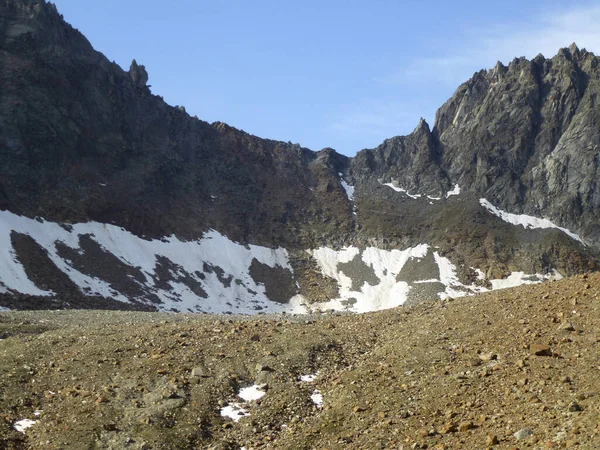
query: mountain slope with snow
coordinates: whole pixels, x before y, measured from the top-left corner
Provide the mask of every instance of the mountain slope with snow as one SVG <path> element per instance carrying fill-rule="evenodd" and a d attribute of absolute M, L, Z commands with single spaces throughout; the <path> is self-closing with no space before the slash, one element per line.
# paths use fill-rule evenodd
<path fill-rule="evenodd" d="M 152 93 L 146 68 L 134 61 L 126 71 L 97 51 L 80 32 L 66 23 L 54 5 L 43 0 L 6 0 L 0 4 L 0 228 L 0 307 L 15 309 L 45 308 L 134 308 L 215 313 L 258 312 L 329 308 L 364 311 L 494 287 L 491 280 L 516 279 L 572 274 L 598 268 L 600 244 L 600 198 L 597 184 L 600 115 L 594 99 L 600 92 L 600 63 L 595 55 L 572 46 L 550 59 L 520 60 L 479 73 L 463 85 L 439 111 L 433 129 L 422 119 L 410 135 L 394 137 L 349 159 L 329 148 L 314 152 L 299 145 L 259 138 L 222 123 L 208 124 Z M 343 261 L 349 249 L 357 253 L 352 261 Z"/>

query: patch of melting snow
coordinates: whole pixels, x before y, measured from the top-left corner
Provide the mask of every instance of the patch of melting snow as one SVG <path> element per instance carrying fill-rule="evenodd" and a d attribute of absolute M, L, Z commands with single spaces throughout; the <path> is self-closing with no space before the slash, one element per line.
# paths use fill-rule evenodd
<path fill-rule="evenodd" d="M 484 273 L 481 269 L 475 268 L 470 268 L 475 271 L 477 275 L 477 279 L 481 281 L 484 280 L 485 280 L 486 277 Z"/>
<path fill-rule="evenodd" d="M 387 186 L 391 188 L 395 191 L 401 193 L 403 193 L 409 197 L 415 199 L 421 198 L 421 194 L 410 194 L 406 189 L 399 187 L 396 186 L 392 183 L 381 183 L 385 186 Z"/>
<path fill-rule="evenodd" d="M 455 184 L 454 188 L 446 193 L 446 198 L 448 198 L 452 196 L 456 196 L 460 194 L 461 190 L 459 185 L 457 184 Z"/>
<path fill-rule="evenodd" d="M 311 399 L 313 402 L 317 407 L 318 408 L 322 408 L 323 406 L 323 397 L 322 393 L 318 390 L 315 390 L 311 395 Z"/>
<path fill-rule="evenodd" d="M 71 260 L 60 256 L 57 243 L 81 253 L 80 238 L 86 235 L 108 253 L 112 254 L 122 262 L 137 269 L 142 276 L 133 280 L 139 284 L 141 292 L 158 297 L 163 303 L 157 306 L 164 311 L 188 311 L 212 313 L 223 313 L 229 311 L 236 313 L 276 312 L 303 313 L 307 310 L 296 302 L 282 304 L 270 301 L 267 297 L 264 284 L 254 281 L 250 274 L 250 266 L 254 260 L 272 268 L 281 268 L 293 272 L 287 251 L 281 247 L 276 249 L 253 245 L 242 245 L 213 230 L 206 232 L 201 239 L 193 241 L 182 241 L 174 236 L 151 240 L 142 239 L 117 226 L 95 222 L 79 223 L 64 227 L 57 223 L 32 219 L 0 210 L 0 290 L 40 296 L 54 296 L 54 291 L 40 289 L 28 277 L 12 246 L 11 233 L 16 232 L 29 236 L 45 249 L 48 256 L 55 266 L 69 277 L 85 295 L 97 295 L 129 303 L 130 299 L 114 289 L 108 281 L 80 272 Z M 157 275 L 159 257 L 164 257 L 173 263 L 175 276 L 191 278 L 206 294 L 207 298 L 199 295 L 180 281 L 169 281 L 166 288 Z M 224 278 L 231 278 L 229 285 L 225 285 L 215 269 L 202 274 L 204 264 L 221 269 Z"/>
<path fill-rule="evenodd" d="M 261 398 L 265 395 L 265 391 L 261 390 L 265 388 L 264 386 L 254 385 L 249 387 L 241 389 L 238 394 L 238 398 L 239 397 L 248 402 L 257 400 Z"/>
<path fill-rule="evenodd" d="M 319 372 L 316 372 L 318 373 L 307 375 L 303 375 L 299 377 L 299 378 L 301 382 L 310 383 L 314 382 L 319 374 Z"/>
<path fill-rule="evenodd" d="M 250 416 L 250 414 L 247 410 L 243 408 L 241 403 L 236 402 L 232 402 L 220 409 L 220 413 L 222 417 L 227 417 L 237 422 L 244 416 Z M 239 390 L 237 396 L 246 402 L 252 402 L 260 399 L 265 395 L 264 386 L 258 385 L 253 385 Z"/>
<path fill-rule="evenodd" d="M 349 201 L 353 202 L 354 200 L 354 190 L 355 190 L 354 186 L 350 185 L 342 178 L 343 174 L 341 172 L 337 174 L 339 175 L 341 184 L 344 189 L 349 200 Z"/>
<path fill-rule="evenodd" d="M 31 427 L 37 423 L 38 422 L 30 419 L 23 419 L 14 423 L 13 428 L 14 426 L 14 429 L 24 434 L 26 430 Z"/>
<path fill-rule="evenodd" d="M 526 229 L 548 229 L 553 228 L 562 231 L 573 239 L 578 241 L 584 245 L 585 244 L 581 237 L 567 229 L 559 226 L 547 219 L 521 214 L 514 214 L 501 210 L 493 205 L 486 199 L 483 198 L 480 200 L 480 204 L 490 212 L 508 223 L 515 225 L 521 225 Z"/>
<path fill-rule="evenodd" d="M 557 271 L 552 274 L 543 275 L 541 274 L 528 275 L 523 272 L 512 272 L 507 278 L 490 280 L 493 290 L 515 287 L 525 284 L 537 284 L 550 279 L 561 279 L 562 277 Z"/>
<path fill-rule="evenodd" d="M 340 297 L 318 304 L 319 309 L 346 310 L 359 313 L 387 309 L 402 305 L 406 301 L 408 292 L 410 288 L 407 282 L 395 280 L 397 276 L 408 261 L 414 258 L 422 258 L 428 253 L 428 245 L 422 244 L 403 250 L 383 250 L 373 247 L 369 247 L 363 250 L 352 246 L 337 250 L 325 247 L 308 251 L 316 260 L 323 274 L 332 278 L 338 282 Z M 359 255 L 366 266 L 372 270 L 379 281 L 375 286 L 365 282 L 357 290 L 352 280 L 337 265 L 350 262 Z"/>
<path fill-rule="evenodd" d="M 220 409 L 220 415 L 223 417 L 227 417 L 231 419 L 235 422 L 237 422 L 243 417 L 251 415 L 238 403 L 233 402 L 228 405 Z"/>

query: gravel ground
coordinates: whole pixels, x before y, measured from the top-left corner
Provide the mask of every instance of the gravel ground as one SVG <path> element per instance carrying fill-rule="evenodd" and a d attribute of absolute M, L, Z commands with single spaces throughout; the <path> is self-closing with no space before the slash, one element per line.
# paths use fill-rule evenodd
<path fill-rule="evenodd" d="M 12 312 L 0 314 L 0 448 L 82 449 L 87 448 L 130 449 L 369 449 L 600 448 L 600 376 L 600 302 L 600 274 L 592 274 L 555 282 L 362 315 L 224 317 L 105 311 L 64 311 Z M 265 396 L 248 401 L 238 397 L 241 389 L 255 385 Z M 244 409 L 248 414 L 231 419 L 219 413 L 225 407 Z M 18 432 L 24 418 L 35 422 L 30 428 Z M 305 375 L 316 375 L 312 381 L 301 381 Z"/>

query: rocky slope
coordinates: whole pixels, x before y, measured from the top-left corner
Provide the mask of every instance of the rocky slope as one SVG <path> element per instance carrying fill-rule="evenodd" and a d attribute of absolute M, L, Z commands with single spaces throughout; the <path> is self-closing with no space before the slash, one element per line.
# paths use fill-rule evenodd
<path fill-rule="evenodd" d="M 217 312 L 280 310 L 283 302 L 311 303 L 333 301 L 338 308 L 356 304 L 375 289 L 379 300 L 369 308 L 442 295 L 497 286 L 502 279 L 520 272 L 541 278 L 556 273 L 567 275 L 597 268 L 599 244 L 596 181 L 599 125 L 595 103 L 599 70 L 596 56 L 572 46 L 551 59 L 520 60 L 476 74 L 439 110 L 433 130 L 423 120 L 411 135 L 389 139 L 380 146 L 348 158 L 326 148 L 316 153 L 296 145 L 261 139 L 221 123 L 207 124 L 151 93 L 145 68 L 134 61 L 127 72 L 95 50 L 83 35 L 66 23 L 53 5 L 42 0 L 0 0 L 0 241 L 0 307 L 23 309 L 46 307 L 95 307 Z M 243 267 L 216 260 L 205 244 L 215 235 L 226 236 L 228 248 L 252 248 Z M 113 237 L 127 234 L 128 254 L 115 246 Z M 286 252 L 278 261 L 261 259 L 266 249 Z M 318 259 L 315 255 L 323 246 L 336 254 Z M 194 260 L 179 258 L 183 242 Z M 167 241 L 174 243 L 169 249 L 155 250 Z M 425 287 L 415 282 L 435 280 Z M 253 304 L 240 305 L 250 296 Z"/>
<path fill-rule="evenodd" d="M 599 448 L 600 442 L 599 376 L 600 275 L 596 273 L 544 284 L 362 315 L 272 316 L 261 318 L 185 315 L 130 312 L 12 312 L 0 314 L 0 447 L 10 449 L 125 449 L 197 448 L 208 449 L 430 449 Z"/>

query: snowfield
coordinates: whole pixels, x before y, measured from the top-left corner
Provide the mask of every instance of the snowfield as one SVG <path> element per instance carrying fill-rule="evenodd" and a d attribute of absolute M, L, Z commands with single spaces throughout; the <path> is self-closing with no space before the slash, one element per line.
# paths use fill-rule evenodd
<path fill-rule="evenodd" d="M 41 296 L 55 296 L 53 290 L 39 286 L 30 279 L 14 245 L 15 233 L 28 236 L 43 249 L 49 259 L 84 295 L 106 297 L 126 303 L 137 302 L 148 304 L 151 297 L 159 310 L 179 312 L 256 314 L 261 313 L 305 313 L 316 309 L 346 311 L 360 313 L 397 307 L 405 303 L 413 287 L 432 283 L 431 289 L 440 289 L 437 296 L 444 298 L 470 295 L 489 290 L 481 284 L 465 285 L 459 281 L 453 263 L 426 244 L 404 249 L 383 250 L 375 247 L 360 248 L 351 246 L 337 250 L 323 247 L 307 251 L 316 262 L 322 274 L 335 280 L 339 289 L 338 296 L 326 302 L 310 305 L 300 293 L 302 287 L 294 276 L 287 249 L 237 244 L 213 229 L 194 241 L 182 241 L 174 236 L 150 240 L 141 238 L 117 226 L 93 222 L 63 225 L 39 219 L 31 219 L 0 210 L 0 293 L 13 292 Z M 128 275 L 127 286 L 134 291 L 126 292 L 113 281 L 102 279 L 73 259 L 80 258 L 87 261 L 90 242 L 109 257 L 114 258 L 137 275 Z M 264 283 L 253 280 L 251 266 L 258 263 L 264 267 L 287 271 L 298 291 L 286 302 L 270 301 Z M 491 288 L 498 289 L 542 281 L 556 276 L 516 272 L 504 280 L 490 280 Z M 498 210 L 482 199 L 482 205 L 505 220 L 527 227 L 554 227 L 569 232 L 542 219 L 514 215 Z M 404 281 L 401 271 L 409 263 L 420 261 L 428 255 L 435 261 L 435 273 L 424 273 L 422 279 Z M 484 281 L 486 276 L 480 269 L 473 268 L 479 280 Z M 350 186 L 347 191 L 350 200 L 353 193 Z M 0 307 L 0 312 L 8 309 Z"/>
<path fill-rule="evenodd" d="M 68 227 L 63 227 L 56 223 L 22 217 L 6 211 L 0 211 L 0 289 L 33 295 L 52 296 L 53 292 L 39 288 L 29 279 L 23 266 L 17 258 L 11 239 L 12 232 L 20 233 L 31 237 L 46 251 L 49 258 L 84 294 L 112 298 L 126 303 L 132 300 L 118 291 L 107 282 L 79 271 L 70 259 L 59 256 L 58 244 L 62 244 L 81 253 L 80 240 L 81 236 L 88 236 L 107 252 L 113 255 L 125 264 L 138 269 L 143 277 L 143 281 L 134 280 L 144 292 L 155 295 L 163 302 L 157 306 L 163 311 L 218 313 L 245 313 L 293 311 L 305 311 L 300 305 L 284 305 L 273 302 L 267 298 L 264 285 L 254 281 L 250 275 L 250 266 L 254 260 L 273 268 L 278 267 L 292 272 L 286 249 L 273 249 L 252 245 L 245 246 L 230 240 L 213 229 L 197 241 L 182 241 L 173 236 L 161 239 L 145 240 L 117 226 L 93 222 L 74 224 Z M 173 264 L 171 273 L 176 281 L 170 280 L 166 288 L 157 275 L 158 257 L 167 258 Z M 194 292 L 181 280 L 186 276 L 205 291 L 206 298 Z"/>
<path fill-rule="evenodd" d="M 532 216 L 522 214 L 520 215 L 509 213 L 499 209 L 493 205 L 486 199 L 483 198 L 480 200 L 480 204 L 490 212 L 508 223 L 515 225 L 520 225 L 527 229 L 548 229 L 552 228 L 557 229 L 563 232 L 573 239 L 576 240 L 585 245 L 584 241 L 582 240 L 580 236 L 563 227 L 558 226 L 549 220 Z"/>

